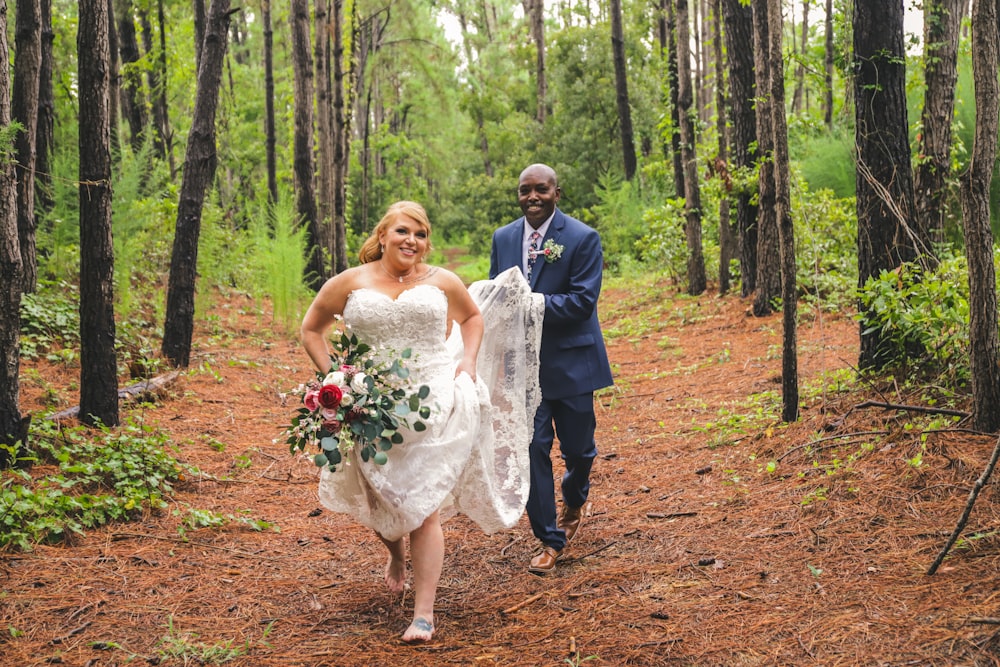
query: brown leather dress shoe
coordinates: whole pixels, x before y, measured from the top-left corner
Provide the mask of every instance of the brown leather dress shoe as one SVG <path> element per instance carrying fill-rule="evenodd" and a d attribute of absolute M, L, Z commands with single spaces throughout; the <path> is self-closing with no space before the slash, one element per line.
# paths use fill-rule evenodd
<path fill-rule="evenodd" d="M 555 569 L 557 560 L 561 557 L 562 551 L 549 546 L 544 546 L 543 550 L 531 560 L 528 569 L 529 572 L 537 574 L 547 574 Z"/>
<path fill-rule="evenodd" d="M 581 525 L 583 516 L 583 508 L 574 508 L 564 505 L 560 516 L 558 520 L 558 527 L 564 531 L 567 543 L 572 540 Z"/>

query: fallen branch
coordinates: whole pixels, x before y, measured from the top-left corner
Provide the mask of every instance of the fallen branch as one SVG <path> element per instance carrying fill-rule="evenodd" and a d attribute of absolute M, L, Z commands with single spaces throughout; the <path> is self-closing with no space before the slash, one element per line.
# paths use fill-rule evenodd
<path fill-rule="evenodd" d="M 775 460 L 779 462 L 792 453 L 804 448 L 828 441 L 858 436 L 879 435 L 888 435 L 890 431 L 884 430 L 879 430 L 875 431 L 870 431 L 850 433 L 843 434 L 821 438 L 796 446 L 787 451 Z"/>
<path fill-rule="evenodd" d="M 543 591 L 532 596 L 508 608 L 501 611 L 501 615 L 506 615 L 511 614 L 527 606 L 541 598 L 545 595 L 547 591 Z"/>
<path fill-rule="evenodd" d="M 934 575 L 950 549 L 958 539 L 968 520 L 977 497 L 991 476 L 1000 455 L 1000 438 L 998 438 L 989 462 L 981 475 L 976 481 L 970 492 L 966 506 L 953 532 L 928 570 L 926 575 Z"/>
<path fill-rule="evenodd" d="M 875 401 L 866 401 L 856 405 L 851 409 L 859 409 L 871 407 L 882 408 L 889 410 L 901 410 L 926 414 L 935 414 L 955 416 L 966 418 L 970 416 L 970 413 L 963 411 L 945 408 L 938 408 L 922 406 L 899 404 Z"/>
<path fill-rule="evenodd" d="M 177 379 L 182 371 L 175 370 L 166 374 L 141 381 L 118 391 L 119 399 L 128 401 L 139 400 L 145 397 L 155 396 Z M 78 405 L 50 415 L 48 419 L 56 421 L 78 418 L 80 409 Z"/>
<path fill-rule="evenodd" d="M 694 511 L 689 511 L 685 512 L 665 513 L 648 512 L 645 517 L 652 519 L 666 519 L 683 517 L 696 516 L 698 513 Z"/>
<path fill-rule="evenodd" d="M 971 617 L 966 621 L 969 623 L 973 623 L 993 625 L 1000 625 L 1000 618 L 994 617 Z"/>

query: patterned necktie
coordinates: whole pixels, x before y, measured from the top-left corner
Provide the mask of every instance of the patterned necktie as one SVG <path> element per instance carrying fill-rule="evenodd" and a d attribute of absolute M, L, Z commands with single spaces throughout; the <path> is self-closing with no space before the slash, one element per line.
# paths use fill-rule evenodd
<path fill-rule="evenodd" d="M 530 281 L 534 264 L 536 260 L 538 248 L 538 242 L 541 237 L 540 233 L 536 230 L 531 233 L 529 238 L 530 242 L 528 252 L 526 277 Z"/>

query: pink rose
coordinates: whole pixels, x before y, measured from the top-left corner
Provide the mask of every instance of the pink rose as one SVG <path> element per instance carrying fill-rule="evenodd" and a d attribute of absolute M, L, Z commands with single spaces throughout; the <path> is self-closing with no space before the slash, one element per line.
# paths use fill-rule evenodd
<path fill-rule="evenodd" d="M 315 411 L 319 406 L 319 391 L 313 390 L 308 390 L 303 397 L 304 406 L 311 411 Z"/>
<path fill-rule="evenodd" d="M 335 419 L 328 419 L 324 418 L 322 425 L 323 429 L 331 433 L 336 433 L 342 428 L 342 424 L 339 420 Z"/>
<path fill-rule="evenodd" d="M 345 375 L 348 382 L 358 371 L 357 367 L 351 365 L 345 364 L 341 365 L 339 370 Z"/>
<path fill-rule="evenodd" d="M 343 392 L 337 385 L 324 385 L 320 390 L 318 396 L 319 405 L 328 409 L 335 409 L 339 407 Z"/>

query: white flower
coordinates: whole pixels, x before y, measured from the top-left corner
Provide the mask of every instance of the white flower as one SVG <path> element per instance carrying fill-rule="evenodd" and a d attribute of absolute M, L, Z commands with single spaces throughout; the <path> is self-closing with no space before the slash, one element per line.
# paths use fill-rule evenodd
<path fill-rule="evenodd" d="M 341 399 L 340 405 L 345 408 L 351 407 L 354 403 L 354 396 L 350 393 L 345 392 Z"/>
<path fill-rule="evenodd" d="M 322 383 L 324 386 L 329 385 L 335 385 L 341 387 L 345 387 L 345 376 L 343 372 L 338 370 L 329 373 L 324 379 Z"/>
<path fill-rule="evenodd" d="M 364 380 L 368 377 L 366 374 L 359 372 L 353 378 L 350 385 L 353 391 L 360 394 L 367 394 L 368 390 Z"/>

